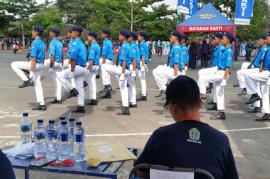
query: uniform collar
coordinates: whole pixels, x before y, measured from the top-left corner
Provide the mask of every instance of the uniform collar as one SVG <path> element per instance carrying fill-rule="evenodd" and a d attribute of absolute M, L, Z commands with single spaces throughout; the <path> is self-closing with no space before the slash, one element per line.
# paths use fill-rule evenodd
<path fill-rule="evenodd" d="M 93 44 L 97 43 L 96 40 L 94 40 L 90 43 Z"/>
<path fill-rule="evenodd" d="M 176 42 L 172 45 L 174 46 L 179 45 L 179 42 Z"/>
<path fill-rule="evenodd" d="M 266 44 L 261 47 L 262 48 L 264 48 L 268 46 Z"/>
<path fill-rule="evenodd" d="M 127 44 L 128 42 L 126 39 L 123 43 L 123 44 Z"/>
<path fill-rule="evenodd" d="M 184 43 L 180 45 L 182 46 L 180 47 L 183 47 L 187 45 Z"/>

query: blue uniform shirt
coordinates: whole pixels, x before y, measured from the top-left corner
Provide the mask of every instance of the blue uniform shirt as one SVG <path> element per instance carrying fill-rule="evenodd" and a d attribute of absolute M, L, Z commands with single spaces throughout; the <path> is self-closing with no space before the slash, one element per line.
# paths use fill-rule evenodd
<path fill-rule="evenodd" d="M 96 41 L 92 42 L 91 46 L 88 50 L 88 61 L 93 60 L 94 60 L 93 64 L 95 65 L 99 65 L 100 53 L 101 50 L 100 47 Z"/>
<path fill-rule="evenodd" d="M 169 56 L 169 66 L 172 68 L 174 68 L 174 65 L 177 64 L 179 65 L 179 70 L 182 70 L 183 68 L 184 63 L 183 59 L 183 55 L 181 47 L 178 43 L 176 44 L 174 44 L 171 49 Z"/>
<path fill-rule="evenodd" d="M 213 58 L 212 61 L 211 66 L 214 67 L 218 66 L 219 61 L 221 60 L 223 51 L 225 48 L 223 45 L 219 44 L 220 45 L 216 46 L 213 54 Z"/>
<path fill-rule="evenodd" d="M 185 65 L 189 65 L 189 57 L 188 46 L 187 48 L 186 44 L 185 44 L 181 45 L 181 46 L 183 57 L 183 61 Z"/>
<path fill-rule="evenodd" d="M 262 60 L 264 60 L 263 65 L 263 69 L 266 70 L 270 70 L 270 46 L 268 46 L 267 49 L 267 51 L 265 55 L 266 55 L 264 59 Z"/>
<path fill-rule="evenodd" d="M 68 45 L 67 58 L 70 58 L 71 57 L 72 47 L 73 41 L 72 37 L 69 41 Z"/>
<path fill-rule="evenodd" d="M 80 38 L 77 38 L 76 40 L 75 38 L 72 44 L 71 55 L 71 60 L 76 60 L 76 64 L 81 66 L 85 66 L 86 64 L 86 60 L 87 56 L 86 49 L 85 45 Z"/>
<path fill-rule="evenodd" d="M 225 49 L 223 53 L 222 52 L 222 57 L 218 64 L 219 69 L 224 70 L 227 68 L 231 68 L 232 66 L 233 61 L 234 57 L 233 51 L 232 51 L 230 47 L 225 47 Z"/>
<path fill-rule="evenodd" d="M 112 60 L 114 59 L 113 48 L 111 40 L 110 40 L 106 38 L 103 42 L 102 52 L 102 56 L 105 56 L 106 59 Z"/>
<path fill-rule="evenodd" d="M 133 59 L 136 59 L 137 68 L 138 67 L 140 66 L 140 60 L 141 62 L 140 55 L 140 51 L 138 45 L 134 42 L 132 42 L 131 45 L 131 63 L 133 63 Z"/>
<path fill-rule="evenodd" d="M 32 42 L 31 47 L 31 57 L 37 58 L 36 59 L 37 64 L 38 63 L 42 63 L 44 62 L 46 50 L 46 46 L 44 42 L 42 41 L 40 37 L 37 38 Z"/>
<path fill-rule="evenodd" d="M 144 56 L 145 62 L 145 64 L 148 64 L 149 60 L 148 58 L 149 54 L 149 51 L 148 46 L 145 41 L 143 41 L 139 43 L 140 53 L 141 58 L 143 56 Z"/>
<path fill-rule="evenodd" d="M 131 49 L 131 48 L 128 42 L 124 42 L 120 48 L 119 55 L 118 66 L 122 66 L 122 64 L 125 60 L 126 62 L 126 69 L 129 69 L 130 61 L 131 58 L 130 57 L 131 51 L 130 53 Z"/>
<path fill-rule="evenodd" d="M 261 61 L 265 60 L 264 59 L 265 54 L 267 50 L 267 45 L 265 45 L 261 47 L 258 53 L 253 62 L 254 69 L 255 68 L 260 68 Z"/>
<path fill-rule="evenodd" d="M 58 62 L 62 62 L 63 49 L 63 45 L 62 44 L 58 38 L 53 38 L 51 42 L 50 41 L 49 49 L 49 53 L 50 57 L 51 55 L 55 56 L 55 61 Z"/>

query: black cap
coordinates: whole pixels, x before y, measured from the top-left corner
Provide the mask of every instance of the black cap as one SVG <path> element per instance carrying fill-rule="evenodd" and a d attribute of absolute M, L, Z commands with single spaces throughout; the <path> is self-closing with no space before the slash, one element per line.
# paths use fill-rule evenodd
<path fill-rule="evenodd" d="M 93 36 L 91 37 L 97 38 L 97 33 L 94 31 L 90 31 L 88 34 L 88 36 Z"/>
<path fill-rule="evenodd" d="M 270 31 L 266 33 L 266 36 L 269 37 L 270 35 Z"/>
<path fill-rule="evenodd" d="M 69 28 L 68 32 L 71 33 L 72 33 L 73 29 L 73 27 L 72 27 L 70 28 Z"/>
<path fill-rule="evenodd" d="M 55 27 L 54 27 L 50 29 L 50 32 L 52 32 L 56 34 L 58 37 L 60 33 L 60 29 Z"/>
<path fill-rule="evenodd" d="M 182 34 L 180 32 L 176 31 L 175 31 L 171 33 L 171 35 L 176 36 L 178 39 L 179 40 L 183 39 L 182 38 Z"/>
<path fill-rule="evenodd" d="M 65 116 L 62 116 L 58 119 L 62 120 L 65 120 Z"/>
<path fill-rule="evenodd" d="M 67 125 L 67 121 L 61 121 L 61 125 Z"/>
<path fill-rule="evenodd" d="M 76 120 L 74 118 L 70 118 L 69 121 L 70 122 L 74 122 Z"/>
<path fill-rule="evenodd" d="M 34 32 L 35 30 L 40 36 L 43 32 L 44 31 L 42 26 L 34 26 L 33 28 Z"/>
<path fill-rule="evenodd" d="M 49 124 L 54 124 L 55 122 L 55 120 L 49 120 Z"/>
<path fill-rule="evenodd" d="M 188 40 L 188 36 L 186 34 L 182 33 L 181 32 L 182 38 L 183 39 L 186 41 Z"/>
<path fill-rule="evenodd" d="M 261 39 L 266 40 L 267 38 L 267 36 L 266 35 L 262 35 L 258 38 Z"/>
<path fill-rule="evenodd" d="M 83 122 L 80 121 L 76 122 L 76 125 L 80 125 L 79 126 L 83 124 L 81 123 Z"/>
<path fill-rule="evenodd" d="M 140 31 L 139 34 L 141 36 L 145 38 L 147 38 L 148 34 L 144 31 Z"/>
<path fill-rule="evenodd" d="M 126 37 L 127 38 L 131 36 L 129 35 L 131 35 L 129 30 L 124 29 L 120 31 L 120 35 L 122 35 Z"/>
<path fill-rule="evenodd" d="M 25 111 L 23 114 L 23 117 L 27 117 L 28 115 L 27 111 L 26 113 Z"/>
<path fill-rule="evenodd" d="M 215 37 L 219 38 L 220 39 L 224 38 L 223 37 L 223 34 L 219 32 L 217 32 L 216 34 L 215 32 Z"/>
<path fill-rule="evenodd" d="M 75 32 L 77 32 L 81 34 L 83 31 L 84 30 L 80 27 L 76 26 L 77 27 L 73 27 L 72 31 Z"/>
<path fill-rule="evenodd" d="M 43 119 L 37 119 L 37 123 L 43 123 Z"/>
<path fill-rule="evenodd" d="M 108 36 L 112 35 L 111 34 L 110 30 L 104 29 L 103 28 L 102 33 L 109 35 Z"/>
<path fill-rule="evenodd" d="M 225 36 L 226 37 L 230 40 L 230 44 L 231 43 L 235 41 L 234 35 L 231 33 L 225 33 L 224 37 Z"/>
<path fill-rule="evenodd" d="M 136 40 L 138 36 L 135 32 L 130 32 L 133 39 Z"/>

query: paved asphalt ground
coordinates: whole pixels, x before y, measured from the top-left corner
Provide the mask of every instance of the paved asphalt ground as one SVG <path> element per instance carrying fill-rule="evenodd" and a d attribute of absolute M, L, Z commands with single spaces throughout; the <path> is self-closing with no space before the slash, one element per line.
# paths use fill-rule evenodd
<path fill-rule="evenodd" d="M 116 115 L 120 105 L 120 93 L 117 87 L 117 83 L 114 77 L 112 77 L 114 93 L 112 99 L 101 100 L 97 107 L 86 107 L 87 113 L 84 115 L 77 115 L 71 114 L 71 116 L 82 121 L 86 129 L 87 139 L 87 143 L 106 142 L 120 142 L 129 147 L 143 148 L 150 134 L 158 127 L 172 123 L 172 119 L 167 111 L 162 108 L 164 101 L 153 98 L 158 92 L 151 73 L 149 72 L 147 76 L 148 92 L 148 101 L 138 103 L 138 108 L 131 110 L 131 117 L 120 117 Z M 263 123 L 255 122 L 254 118 L 262 114 L 247 114 L 248 107 L 244 103 L 248 97 L 240 97 L 236 94 L 241 90 L 232 87 L 236 80 L 235 70 L 239 69 L 241 62 L 234 63 L 234 72 L 227 84 L 226 89 L 226 107 L 227 121 L 211 121 L 209 118 L 216 112 L 207 112 L 205 108 L 201 109 L 201 120 L 220 130 L 222 130 L 229 136 L 239 173 L 242 179 L 270 179 L 270 123 Z M 43 75 L 44 77 L 42 83 L 48 108 L 46 112 L 37 112 L 31 110 L 35 102 L 35 94 L 33 88 L 18 89 L 18 85 L 22 82 L 11 70 L 10 63 L 19 60 L 25 60 L 24 55 L 16 55 L 6 51 L 4 52 L 0 51 L 0 112 L 0 148 L 5 148 L 19 142 L 19 126 L 22 112 L 26 111 L 30 113 L 31 120 L 34 121 L 38 118 L 43 118 L 47 121 L 50 119 L 58 119 L 61 115 L 69 116 L 76 103 L 76 98 L 69 99 L 60 105 L 50 105 L 49 103 L 54 95 L 53 83 L 46 71 Z M 32 178 L 67 179 L 76 178 L 69 175 L 48 174 L 40 172 L 31 173 Z M 149 65 L 151 70 L 158 65 L 166 63 L 167 57 L 160 58 L 154 57 Z M 129 161 L 119 173 L 120 178 L 126 178 L 131 166 Z M 187 74 L 197 80 L 197 70 L 190 70 Z M 23 176 L 21 171 L 16 170 L 16 174 L 20 179 Z M 101 80 L 98 80 L 98 90 L 102 89 Z M 137 91 L 140 89 L 138 84 Z M 75 177 L 78 178 L 87 178 L 85 177 Z"/>

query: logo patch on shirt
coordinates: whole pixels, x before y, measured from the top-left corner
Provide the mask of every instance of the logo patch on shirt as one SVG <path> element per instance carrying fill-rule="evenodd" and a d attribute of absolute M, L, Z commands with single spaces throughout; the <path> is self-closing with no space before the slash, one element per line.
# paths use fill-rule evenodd
<path fill-rule="evenodd" d="M 93 53 L 96 51 L 92 50 L 90 52 L 91 54 L 95 54 Z"/>
<path fill-rule="evenodd" d="M 189 139 L 188 137 L 187 141 L 192 143 L 201 144 L 202 142 L 200 140 L 201 135 L 200 137 L 200 131 L 196 128 L 191 128 L 189 131 Z"/>
<path fill-rule="evenodd" d="M 122 54 L 125 54 L 125 51 L 123 49 Z"/>
<path fill-rule="evenodd" d="M 232 60 L 232 57 L 230 56 L 227 57 L 228 60 Z"/>

